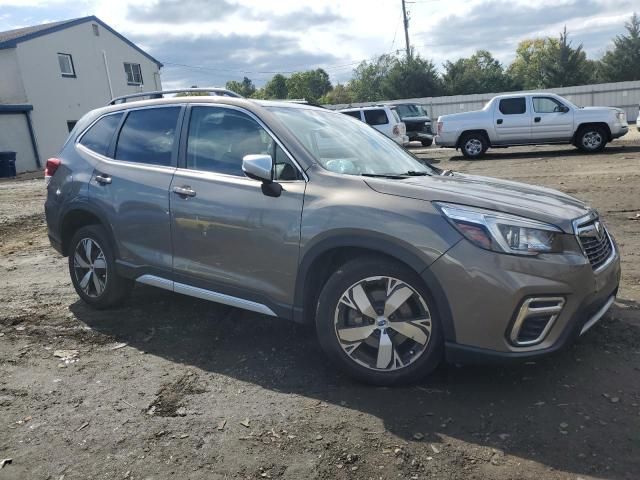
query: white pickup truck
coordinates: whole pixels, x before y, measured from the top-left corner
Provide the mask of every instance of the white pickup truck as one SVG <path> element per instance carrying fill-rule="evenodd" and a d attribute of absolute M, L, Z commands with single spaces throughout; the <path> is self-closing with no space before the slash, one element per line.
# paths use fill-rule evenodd
<path fill-rule="evenodd" d="M 518 145 L 549 144 L 572 144 L 584 152 L 597 152 L 602 150 L 607 142 L 625 135 L 629 128 L 624 111 L 618 108 L 604 107 L 577 107 L 567 100 L 557 95 L 549 93 L 498 95 L 488 102 L 482 110 L 470 112 L 439 116 L 435 141 L 438 146 L 459 148 L 465 157 L 472 159 L 480 158 L 489 147 L 502 147 Z"/>

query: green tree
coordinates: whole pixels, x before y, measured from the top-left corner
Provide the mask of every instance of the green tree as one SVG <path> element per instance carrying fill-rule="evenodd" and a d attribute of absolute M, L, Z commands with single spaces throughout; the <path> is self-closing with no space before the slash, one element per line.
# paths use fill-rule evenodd
<path fill-rule="evenodd" d="M 628 35 L 619 35 L 613 41 L 615 47 L 611 50 L 607 51 L 601 61 L 600 68 L 602 79 L 604 81 L 612 82 L 640 80 L 640 18 L 635 12 L 625 26 Z"/>
<path fill-rule="evenodd" d="M 485 50 L 479 50 L 469 58 L 462 58 L 454 62 L 447 61 L 444 66 L 445 71 L 442 77 L 446 94 L 452 95 L 482 93 L 508 91 L 512 89 L 514 85 L 508 75 L 507 76 L 501 63 L 493 57 L 491 53 Z"/>
<path fill-rule="evenodd" d="M 286 83 L 288 94 L 288 98 L 293 99 L 305 99 L 312 102 L 317 102 L 317 100 L 331 90 L 332 86 L 327 73 L 323 69 L 319 68 L 302 72 L 297 72 L 293 74 L 287 79 Z"/>
<path fill-rule="evenodd" d="M 372 62 L 365 61 L 361 62 L 354 70 L 352 79 L 350 83 L 350 89 L 352 93 L 354 102 L 365 102 L 376 101 L 384 99 L 384 95 L 382 89 L 382 84 L 395 60 L 394 56 L 386 54 L 378 57 Z"/>
<path fill-rule="evenodd" d="M 334 88 L 325 95 L 319 99 L 319 104 L 349 104 L 353 102 L 353 94 L 349 86 L 350 85 L 337 84 Z"/>
<path fill-rule="evenodd" d="M 583 50 L 582 43 L 575 48 L 572 47 L 565 27 L 558 39 L 549 39 L 548 46 L 544 54 L 543 71 L 544 87 L 563 87 L 587 84 L 592 80 L 594 71 L 590 70 L 590 65 Z"/>
<path fill-rule="evenodd" d="M 516 89 L 537 89 L 546 87 L 544 77 L 544 69 L 545 57 L 549 41 L 548 39 L 528 39 L 520 42 L 516 50 L 516 56 L 514 60 L 507 70 L 507 74 L 511 79 Z"/>
<path fill-rule="evenodd" d="M 235 81 L 227 81 L 225 86 L 227 89 L 239 94 L 247 98 L 251 97 L 255 93 L 256 89 L 254 83 L 250 79 L 245 76 L 241 82 Z"/>
<path fill-rule="evenodd" d="M 414 54 L 409 57 L 401 58 L 396 58 L 382 82 L 382 93 L 385 99 L 415 98 L 419 97 L 436 96 L 442 94 L 443 90 L 441 80 L 433 63 L 429 60 L 421 58 L 418 54 Z"/>
<path fill-rule="evenodd" d="M 266 98 L 273 99 L 286 99 L 288 95 L 287 82 L 287 78 L 281 74 L 275 74 L 266 84 L 264 88 Z"/>

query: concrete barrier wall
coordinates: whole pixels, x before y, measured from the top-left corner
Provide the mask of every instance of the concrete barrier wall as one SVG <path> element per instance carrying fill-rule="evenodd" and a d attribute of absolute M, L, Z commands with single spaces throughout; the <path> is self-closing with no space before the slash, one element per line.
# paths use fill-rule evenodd
<path fill-rule="evenodd" d="M 640 100 L 640 81 L 610 83 L 538 90 L 532 92 L 551 92 L 562 96 L 579 106 L 608 106 L 621 108 L 625 110 L 628 120 L 634 123 L 637 119 Z M 336 105 L 327 105 L 327 108 L 335 109 L 346 108 L 350 106 L 365 106 L 386 103 L 419 103 L 426 107 L 432 119 L 436 119 L 441 115 L 477 110 L 482 109 L 486 102 L 495 96 L 504 93 L 512 94 L 521 92 L 499 92 L 493 93 L 406 99 L 381 102 L 371 102 Z"/>

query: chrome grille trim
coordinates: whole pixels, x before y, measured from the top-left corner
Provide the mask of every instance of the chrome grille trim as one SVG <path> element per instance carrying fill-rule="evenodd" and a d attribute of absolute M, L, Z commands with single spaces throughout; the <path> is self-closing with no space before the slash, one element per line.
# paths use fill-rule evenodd
<path fill-rule="evenodd" d="M 574 220 L 574 231 L 579 244 L 583 253 L 596 273 L 602 270 L 611 263 L 615 256 L 615 246 L 606 228 L 600 221 L 596 212 L 593 212 L 585 217 Z"/>
<path fill-rule="evenodd" d="M 531 297 L 524 300 L 519 310 L 510 333 L 509 338 L 512 344 L 516 346 L 522 347 L 534 345 L 542 342 L 552 327 L 563 308 L 565 304 L 565 297 Z M 520 332 L 527 318 L 532 317 L 542 316 L 548 315 L 548 321 L 537 337 L 529 340 L 519 340 Z M 534 304 L 545 304 L 545 306 L 537 306 Z"/>

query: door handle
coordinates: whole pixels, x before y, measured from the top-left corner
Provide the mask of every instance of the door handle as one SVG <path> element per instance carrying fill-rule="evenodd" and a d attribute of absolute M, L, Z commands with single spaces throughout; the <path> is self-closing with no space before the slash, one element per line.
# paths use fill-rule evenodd
<path fill-rule="evenodd" d="M 503 119 L 497 119 L 497 122 L 495 122 L 499 125 L 503 124 Z"/>
<path fill-rule="evenodd" d="M 535 117 L 534 120 L 534 122 L 539 123 L 541 121 L 541 117 Z"/>
<path fill-rule="evenodd" d="M 182 187 L 173 187 L 173 192 L 178 195 L 182 197 L 194 197 L 196 196 L 196 192 L 189 186 L 184 186 Z"/>
<path fill-rule="evenodd" d="M 103 185 L 111 184 L 112 180 L 111 176 L 104 174 L 97 174 L 95 177 L 96 182 Z"/>

